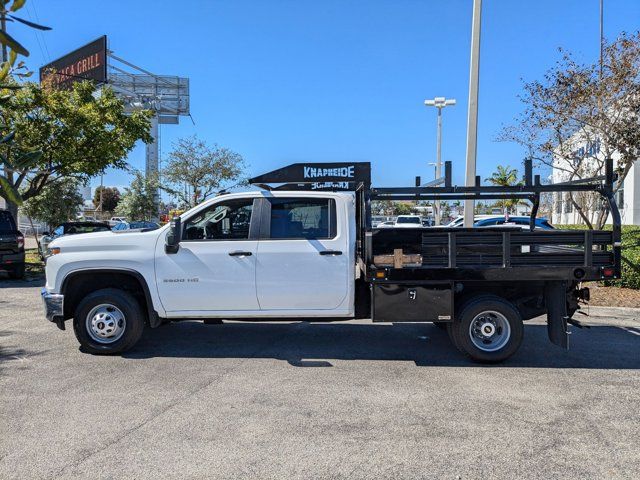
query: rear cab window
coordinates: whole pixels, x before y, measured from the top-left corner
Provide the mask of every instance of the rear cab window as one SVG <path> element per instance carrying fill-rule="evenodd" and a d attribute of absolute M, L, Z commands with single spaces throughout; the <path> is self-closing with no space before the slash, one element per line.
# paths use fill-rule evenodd
<path fill-rule="evenodd" d="M 269 200 L 271 208 L 269 223 L 269 233 L 266 237 L 272 239 L 331 239 L 336 237 L 336 205 L 334 199 L 324 198 L 275 198 Z"/>
<path fill-rule="evenodd" d="M 15 233 L 17 229 L 13 218 L 11 214 L 7 211 L 0 211 L 0 233 L 8 234 L 9 233 Z"/>

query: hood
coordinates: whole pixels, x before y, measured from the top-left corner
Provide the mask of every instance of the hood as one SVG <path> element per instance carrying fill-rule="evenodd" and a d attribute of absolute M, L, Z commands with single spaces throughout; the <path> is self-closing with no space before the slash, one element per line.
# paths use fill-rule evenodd
<path fill-rule="evenodd" d="M 61 248 L 62 252 L 96 251 L 107 251 L 130 250 L 149 248 L 153 248 L 158 237 L 165 234 L 169 226 L 165 226 L 152 231 L 143 232 L 139 230 L 128 230 L 117 232 L 110 231 L 86 233 L 81 234 L 65 235 L 56 238 L 49 244 L 49 248 L 53 247 L 57 247 Z"/>

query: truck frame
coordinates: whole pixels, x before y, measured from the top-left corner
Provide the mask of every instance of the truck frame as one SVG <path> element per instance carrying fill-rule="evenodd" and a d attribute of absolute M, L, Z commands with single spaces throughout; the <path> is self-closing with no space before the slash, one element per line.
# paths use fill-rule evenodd
<path fill-rule="evenodd" d="M 212 257 L 193 242 L 185 225 L 218 203 L 244 198 L 237 194 L 224 194 L 172 220 L 170 225 L 156 232 L 138 233 L 139 237 L 104 237 L 116 245 L 98 248 L 125 252 L 87 255 L 80 238 L 52 243 L 55 253 L 69 251 L 68 256 L 56 255 L 47 264 L 47 284 L 42 293 L 47 318 L 64 330 L 66 319 L 74 318 L 74 330 L 82 346 L 91 353 L 117 353 L 132 347 L 140 337 L 145 323 L 153 328 L 167 321 L 200 318 L 248 320 L 301 318 L 312 321 L 370 318 L 374 322 L 432 322 L 447 331 L 455 347 L 477 362 L 500 362 L 514 354 L 522 341 L 523 321 L 546 314 L 550 341 L 567 349 L 569 324 L 581 326 L 573 317 L 581 301 L 588 301 L 589 293 L 581 282 L 620 278 L 621 218 L 613 195 L 614 163 L 608 158 L 603 176 L 544 186 L 537 175 L 533 177 L 531 161 L 525 161 L 525 178 L 522 186 L 482 186 L 478 176 L 474 186 L 453 186 L 450 163 L 446 161 L 444 177 L 422 186 L 418 176 L 414 187 L 371 188 L 371 167 L 369 162 L 294 164 L 249 180 L 263 191 L 247 194 L 256 221 L 246 222 L 247 242 L 234 243 L 243 247 L 227 252 L 236 261 L 270 265 L 271 272 L 254 274 L 259 306 L 235 307 L 232 300 L 239 291 L 218 278 L 212 280 L 229 298 L 230 306 L 207 307 L 216 299 L 205 300 L 204 306 L 180 306 L 169 309 L 161 297 L 171 295 L 173 284 L 180 285 L 185 295 L 205 286 L 181 286 L 201 282 L 197 272 L 203 262 L 222 262 L 222 256 Z M 505 198 L 526 199 L 533 203 L 529 228 L 371 228 L 371 201 L 376 200 L 484 200 Z M 279 263 L 288 263 L 287 250 L 280 251 L 268 223 L 273 208 L 285 199 L 317 199 L 330 198 L 327 215 L 334 231 L 324 237 L 298 236 L 291 259 L 320 254 L 323 262 L 318 271 L 279 270 Z M 607 204 L 613 222 L 612 230 L 535 230 L 535 222 L 541 195 L 556 192 L 597 192 Z M 317 296 L 321 288 L 332 289 L 340 299 L 340 289 L 346 289 L 338 307 L 327 310 Z M 189 254 L 182 272 L 192 269 L 193 277 L 166 277 L 178 259 Z M 344 288 L 332 281 L 333 268 L 347 268 Z M 307 299 L 295 283 L 308 282 L 317 291 Z M 152 245 L 152 268 L 142 259 Z M 286 296 L 288 287 L 298 295 L 294 301 Z M 234 270 L 238 264 L 226 262 Z"/>

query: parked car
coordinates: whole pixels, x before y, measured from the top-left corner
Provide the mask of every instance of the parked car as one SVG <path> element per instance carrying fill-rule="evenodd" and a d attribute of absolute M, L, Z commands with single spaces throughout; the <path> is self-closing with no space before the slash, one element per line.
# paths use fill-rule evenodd
<path fill-rule="evenodd" d="M 417 215 L 399 215 L 396 220 L 394 227 L 397 228 L 420 228 L 423 226 L 421 217 Z"/>
<path fill-rule="evenodd" d="M 126 222 L 126 217 L 114 217 L 116 216 L 112 217 L 111 218 L 108 222 L 111 227 L 113 227 L 122 222 Z"/>
<path fill-rule="evenodd" d="M 529 227 L 529 216 L 511 216 L 507 218 L 503 215 L 476 215 L 474 218 L 473 228 L 481 228 L 501 226 L 508 227 Z M 546 218 L 536 218 L 535 224 L 535 228 L 549 230 L 554 228 Z M 460 216 L 445 226 L 449 228 L 454 228 L 463 227 L 464 221 L 464 217 Z"/>
<path fill-rule="evenodd" d="M 9 276 L 16 279 L 24 277 L 25 265 L 24 236 L 18 229 L 12 214 L 8 210 L 0 209 L 0 270 L 8 272 Z"/>
<path fill-rule="evenodd" d="M 373 228 L 391 228 L 395 226 L 395 221 L 387 221 L 379 223 L 376 227 Z"/>
<path fill-rule="evenodd" d="M 48 255 L 48 251 L 49 245 L 53 240 L 62 236 L 69 235 L 109 231 L 110 229 L 108 223 L 102 222 L 93 222 L 83 221 L 81 222 L 66 222 L 60 225 L 52 232 L 44 232 L 40 240 L 40 255 L 44 260 Z"/>
<path fill-rule="evenodd" d="M 464 216 L 457 216 L 454 220 L 443 226 L 448 228 L 457 227 L 463 227 L 464 221 Z M 497 216 L 493 215 L 475 215 L 474 218 L 474 222 L 485 219 L 489 218 L 493 218 Z"/>
<path fill-rule="evenodd" d="M 130 222 L 123 221 L 116 224 L 112 229 L 113 231 L 136 230 L 154 230 L 161 227 L 157 222 L 140 221 Z"/>
<path fill-rule="evenodd" d="M 496 226 L 515 227 L 529 227 L 530 221 L 530 217 L 523 216 L 515 217 L 496 216 L 491 218 L 483 219 L 475 222 L 473 227 L 492 227 Z M 552 230 L 555 229 L 546 218 L 535 218 L 535 229 Z"/>

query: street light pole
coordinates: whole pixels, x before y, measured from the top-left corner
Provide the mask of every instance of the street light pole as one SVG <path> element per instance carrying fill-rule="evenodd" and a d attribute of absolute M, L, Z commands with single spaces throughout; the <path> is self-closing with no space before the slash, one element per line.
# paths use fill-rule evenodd
<path fill-rule="evenodd" d="M 475 184 L 477 148 L 478 95 L 479 81 L 480 44 L 481 24 L 481 8 L 482 0 L 474 0 L 473 7 L 472 34 L 471 46 L 470 67 L 469 95 L 467 129 L 466 154 L 466 186 L 472 186 Z M 468 228 L 473 227 L 474 219 L 474 200 L 465 200 L 464 205 L 464 227 Z"/>
<path fill-rule="evenodd" d="M 437 153 L 435 177 L 437 179 L 442 176 L 441 171 L 442 164 L 441 159 L 441 148 L 442 126 L 442 109 L 447 106 L 452 106 L 456 104 L 456 99 L 447 99 L 444 97 L 436 97 L 431 100 L 425 100 L 425 106 L 434 106 L 438 109 L 437 118 Z M 440 203 L 437 199 L 434 203 L 434 213 L 435 225 L 440 225 Z"/>

